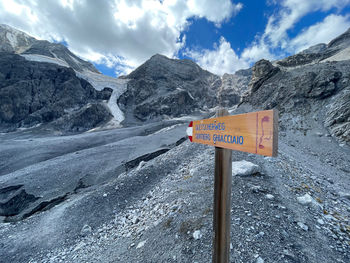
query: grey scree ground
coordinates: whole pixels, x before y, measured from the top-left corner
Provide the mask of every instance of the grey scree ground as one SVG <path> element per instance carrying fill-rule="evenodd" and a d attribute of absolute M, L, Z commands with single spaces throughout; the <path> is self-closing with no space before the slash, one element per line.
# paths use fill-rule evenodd
<path fill-rule="evenodd" d="M 0 223 L 0 248 L 2 262 L 211 262 L 214 152 L 214 147 L 195 144 L 186 141 L 159 156 L 146 162 L 142 162 L 135 168 L 120 173 L 103 183 L 80 189 L 76 193 L 70 194 L 65 201 L 47 210 L 15 223 Z M 296 132 L 281 132 L 278 158 L 272 158 L 259 156 L 233 151 L 233 161 L 245 160 L 259 165 L 260 173 L 243 176 L 234 175 L 232 183 L 231 238 L 231 262 L 350 262 L 349 235 L 349 218 L 350 210 L 349 189 L 350 154 L 348 146 L 340 146 L 331 138 L 310 133 L 306 135 Z M 83 154 L 90 149 L 80 148 L 77 154 Z M 307 192 L 313 199 L 302 198 Z M 93 137 L 98 138 L 99 133 L 94 133 Z M 177 126 L 167 130 L 175 130 Z"/>

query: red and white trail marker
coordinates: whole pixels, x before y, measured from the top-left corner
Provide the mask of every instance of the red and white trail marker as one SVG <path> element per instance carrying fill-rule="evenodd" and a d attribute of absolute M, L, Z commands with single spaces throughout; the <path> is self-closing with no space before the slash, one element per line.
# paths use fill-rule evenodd
<path fill-rule="evenodd" d="M 186 132 L 188 136 L 190 141 L 192 142 L 193 128 L 193 121 L 191 121 L 186 131 Z"/>

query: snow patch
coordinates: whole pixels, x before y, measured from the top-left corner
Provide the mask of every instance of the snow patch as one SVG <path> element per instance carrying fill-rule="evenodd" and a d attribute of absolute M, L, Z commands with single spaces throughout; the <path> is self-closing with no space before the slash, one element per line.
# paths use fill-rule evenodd
<path fill-rule="evenodd" d="M 155 133 L 152 134 L 157 134 L 168 131 L 177 127 L 183 124 L 176 124 L 168 127 L 166 127 L 165 128 L 158 130 L 160 131 L 156 131 Z"/>
<path fill-rule="evenodd" d="M 66 67 L 69 67 L 69 65 L 64 61 L 56 57 L 57 58 L 54 58 L 42 55 L 36 54 L 24 54 L 20 56 L 24 57 L 24 58 L 29 61 L 44 62 L 51 63 Z"/>
<path fill-rule="evenodd" d="M 117 104 L 117 100 L 122 93 L 126 91 L 127 85 L 128 80 L 124 79 L 118 79 L 101 74 L 85 70 L 86 71 L 80 72 L 76 72 L 76 75 L 80 78 L 82 78 L 89 82 L 95 89 L 100 91 L 107 87 L 113 89 L 112 94 L 107 104 L 107 105 L 111 112 L 114 117 L 114 120 L 118 122 L 118 124 L 124 120 L 124 115 Z"/>
<path fill-rule="evenodd" d="M 195 100 L 191 93 L 188 91 L 187 92 L 192 100 Z"/>

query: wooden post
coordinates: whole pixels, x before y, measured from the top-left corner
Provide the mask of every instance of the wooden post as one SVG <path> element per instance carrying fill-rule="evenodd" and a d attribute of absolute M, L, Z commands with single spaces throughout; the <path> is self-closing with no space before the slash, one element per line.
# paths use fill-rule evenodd
<path fill-rule="evenodd" d="M 213 222 L 214 235 L 213 240 L 213 244 L 212 263 L 229 263 L 230 246 L 231 204 L 231 195 L 232 173 L 232 150 L 223 148 L 215 147 L 215 167 L 214 190 L 214 199 Z M 224 109 L 219 109 L 217 112 L 217 117 L 225 116 L 228 115 L 228 111 Z"/>

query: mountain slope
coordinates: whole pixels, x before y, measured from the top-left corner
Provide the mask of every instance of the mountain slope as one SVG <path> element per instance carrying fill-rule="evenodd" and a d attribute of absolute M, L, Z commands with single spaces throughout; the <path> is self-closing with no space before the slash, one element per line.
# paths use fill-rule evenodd
<path fill-rule="evenodd" d="M 12 52 L 18 54 L 23 55 L 26 59 L 34 61 L 55 63 L 63 66 L 70 67 L 77 71 L 82 71 L 86 70 L 94 72 L 99 73 L 97 69 L 90 63 L 83 60 L 78 57 L 71 52 L 64 45 L 55 43 L 51 43 L 45 40 L 38 40 L 18 30 L 7 25 L 1 24 L 0 27 L 0 51 Z"/>
<path fill-rule="evenodd" d="M 126 92 L 120 96 L 118 103 L 127 116 L 126 122 L 132 122 L 161 119 L 168 117 L 176 117 L 191 113 L 196 111 L 213 107 L 217 105 L 217 100 L 216 93 L 221 82 L 219 77 L 209 72 L 202 69 L 196 64 L 189 60 L 182 60 L 170 59 L 164 56 L 156 54 L 126 77 L 130 80 Z"/>
<path fill-rule="evenodd" d="M 54 126 L 60 130 L 75 131 L 83 131 L 95 127 L 99 124 L 109 121 L 112 117 L 107 108 L 101 104 L 103 100 L 108 100 L 112 92 L 109 88 L 101 91 L 95 90 L 87 81 L 77 78 L 73 69 L 58 66 L 54 64 L 29 61 L 18 55 L 5 52 L 0 52 L 0 126 L 2 130 L 12 130 L 18 127 L 31 127 L 34 125 L 53 122 Z M 77 123 L 78 118 L 85 123 L 82 126 Z M 61 121 L 60 118 L 65 116 L 65 119 Z"/>
<path fill-rule="evenodd" d="M 329 42 L 328 45 L 324 44 L 319 44 L 311 47 L 295 55 L 286 58 L 276 62 L 276 64 L 282 67 L 286 67 L 286 68 L 305 65 L 310 64 L 320 63 L 330 61 L 341 61 L 350 59 L 350 27 L 346 32 Z"/>
<path fill-rule="evenodd" d="M 336 138 L 341 142 L 350 143 L 350 65 L 349 60 L 336 61 L 311 64 L 286 69 L 273 66 L 270 62 L 263 60 L 256 63 L 253 69 L 253 76 L 250 85 L 250 94 L 243 98 L 243 104 L 249 104 L 262 109 L 267 109 L 276 108 L 280 111 L 281 117 L 281 124 L 282 129 L 286 129 L 286 123 L 290 123 L 292 128 L 304 133 L 315 132 L 322 134 L 330 134 Z"/>
<path fill-rule="evenodd" d="M 6 93 L 2 99 L 3 104 L 0 109 L 0 129 L 4 131 L 22 127 L 31 127 L 35 125 L 53 122 L 55 129 L 63 131 L 82 131 L 101 126 L 118 127 L 124 116 L 117 104 L 117 99 L 126 88 L 126 80 L 117 79 L 103 75 L 89 62 L 83 60 L 76 56 L 64 45 L 36 39 L 14 28 L 1 24 L 0 29 L 0 47 L 2 68 L 0 69 L 5 76 L 6 82 L 2 83 L 2 94 Z M 66 98 L 61 97 L 60 100 L 69 101 L 69 103 L 64 102 L 57 108 L 57 98 L 51 99 L 52 91 L 45 91 L 41 81 L 42 78 L 51 83 L 47 89 L 61 90 L 62 83 L 55 80 L 56 75 L 46 73 L 46 65 L 52 71 L 63 72 L 73 79 L 70 83 L 71 93 L 63 93 Z M 85 90 L 86 94 L 81 94 L 80 85 L 74 84 L 80 82 L 79 78 L 90 84 L 95 90 Z M 23 82 L 29 82 L 31 93 L 24 97 L 16 96 L 16 94 L 29 92 L 23 86 Z M 9 54 L 15 54 L 25 58 L 26 63 L 17 56 L 13 56 Z M 38 106 L 30 106 L 40 97 L 40 102 L 35 102 Z M 82 119 L 84 123 L 75 121 L 78 117 Z M 35 74 L 27 74 L 28 71 L 35 71 Z M 24 74 L 22 79 L 20 70 L 24 70 Z M 91 97 L 91 93 L 100 95 Z M 25 105 L 23 110 L 18 108 Z M 24 63 L 19 66 L 15 63 Z M 72 120 L 74 124 L 68 125 Z M 10 61 L 11 57 L 15 60 Z M 47 115 L 51 117 L 42 117 Z"/>

